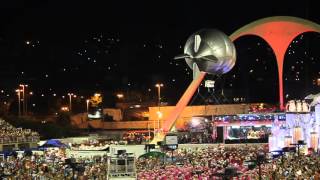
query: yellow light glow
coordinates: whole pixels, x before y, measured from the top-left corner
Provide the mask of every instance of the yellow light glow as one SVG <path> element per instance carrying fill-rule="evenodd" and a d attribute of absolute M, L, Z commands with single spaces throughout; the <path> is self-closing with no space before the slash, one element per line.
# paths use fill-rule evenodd
<path fill-rule="evenodd" d="M 157 115 L 160 120 L 163 116 L 163 113 L 161 111 L 157 111 Z"/>
<path fill-rule="evenodd" d="M 157 87 L 162 87 L 165 86 L 161 83 L 158 83 L 154 86 Z"/>
<path fill-rule="evenodd" d="M 122 94 L 117 94 L 116 96 L 120 99 L 124 97 L 124 95 Z"/>

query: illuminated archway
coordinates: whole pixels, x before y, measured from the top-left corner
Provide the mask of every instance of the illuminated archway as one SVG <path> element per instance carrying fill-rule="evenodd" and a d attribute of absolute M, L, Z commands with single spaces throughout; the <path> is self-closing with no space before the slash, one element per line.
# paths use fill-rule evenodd
<path fill-rule="evenodd" d="M 308 32 L 320 32 L 320 25 L 317 24 L 310 21 L 299 18 L 294 17 L 282 16 L 278 16 L 274 17 L 271 17 L 258 20 L 251 23 L 239 29 L 233 33 L 230 37 L 233 41 L 242 36 L 249 35 L 255 35 L 260 37 L 264 39 L 270 46 L 273 50 L 276 57 L 278 70 L 279 84 L 279 96 L 280 108 L 282 109 L 284 108 L 283 89 L 283 67 L 284 57 L 288 47 L 294 38 L 303 33 Z"/>

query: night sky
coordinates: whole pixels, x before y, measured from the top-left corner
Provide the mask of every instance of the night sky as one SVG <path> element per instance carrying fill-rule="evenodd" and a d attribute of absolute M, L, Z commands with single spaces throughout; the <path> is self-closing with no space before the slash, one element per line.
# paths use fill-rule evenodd
<path fill-rule="evenodd" d="M 62 105 L 68 102 L 61 96 L 66 96 L 69 91 L 77 94 L 80 102 L 96 92 L 102 92 L 106 106 L 112 106 L 115 101 L 115 94 L 120 92 L 128 95 L 133 100 L 154 100 L 157 96 L 155 84 L 159 82 L 164 84 L 162 91 L 163 100 L 174 105 L 192 79 L 192 73 L 184 61 L 173 60 L 174 56 L 183 53 L 183 46 L 189 35 L 202 28 L 216 28 L 229 35 L 239 28 L 255 20 L 266 17 L 281 15 L 300 17 L 320 24 L 320 13 L 314 1 L 281 1 L 252 1 L 238 1 L 174 1 L 170 2 L 136 1 L 107 1 L 103 3 L 96 1 L 70 1 L 44 0 L 40 1 L 16 1 L 0 2 L 0 57 L 1 61 L 0 74 L 1 102 L 5 102 L 16 97 L 14 90 L 18 87 L 19 83 L 29 84 L 28 91 L 33 91 L 32 104 L 43 104 L 53 101 L 60 101 Z M 239 102 L 259 102 L 278 103 L 278 77 L 274 54 L 262 39 L 248 36 L 238 39 L 235 43 L 237 51 L 237 60 L 236 65 L 232 71 L 217 80 L 217 93 L 221 94 L 222 88 L 228 103 Z M 307 33 L 296 38 L 286 55 L 284 67 L 284 84 L 286 100 L 303 97 L 308 94 L 320 91 L 319 87 L 315 84 L 315 79 L 320 78 L 320 36 L 315 33 Z M 202 88 L 201 93 L 206 95 L 206 89 Z"/>

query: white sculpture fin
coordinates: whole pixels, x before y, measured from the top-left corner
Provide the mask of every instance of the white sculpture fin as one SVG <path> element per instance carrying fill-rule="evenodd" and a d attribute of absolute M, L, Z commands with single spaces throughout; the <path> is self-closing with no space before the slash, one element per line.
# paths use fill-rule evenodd
<path fill-rule="evenodd" d="M 199 77 L 200 71 L 198 65 L 195 63 L 193 63 L 193 68 L 192 66 L 193 72 L 193 80 L 197 79 L 198 75 Z"/>
<path fill-rule="evenodd" d="M 197 53 L 199 49 L 201 43 L 201 39 L 200 35 L 195 35 L 194 38 L 194 52 L 196 52 Z"/>
<path fill-rule="evenodd" d="M 186 58 L 190 58 L 190 55 L 186 54 L 182 54 L 177 56 L 176 57 L 175 55 L 174 60 L 177 60 Z"/>

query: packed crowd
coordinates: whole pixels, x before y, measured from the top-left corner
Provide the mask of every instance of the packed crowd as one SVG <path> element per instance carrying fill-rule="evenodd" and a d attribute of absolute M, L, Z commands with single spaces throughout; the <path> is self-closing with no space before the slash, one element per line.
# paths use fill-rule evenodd
<path fill-rule="evenodd" d="M 14 179 L 37 180 L 56 180 L 67 179 L 102 180 L 106 179 L 107 172 L 107 158 L 102 156 L 94 158 L 81 158 L 76 160 L 78 161 L 71 163 L 66 163 L 65 153 L 60 150 L 53 150 L 45 152 L 44 154 L 21 155 L 13 156 L 8 158 L 4 158 L 0 160 L 0 178 L 8 180 Z"/>
<path fill-rule="evenodd" d="M 178 179 L 214 179 L 214 174 L 223 171 L 225 167 L 231 166 L 235 167 L 238 171 L 242 173 L 241 177 L 255 177 L 256 173 L 252 171 L 250 171 L 243 165 L 245 160 L 255 159 L 257 148 L 258 147 L 252 146 L 237 148 L 232 148 L 226 149 L 222 147 L 211 148 L 187 149 L 180 149 L 173 153 L 174 160 L 174 164 L 165 162 L 158 159 L 141 159 L 137 161 L 138 179 L 154 179 L 159 176 L 161 180 L 173 178 L 174 177 Z M 146 167 L 145 164 L 149 164 Z"/>
<path fill-rule="evenodd" d="M 38 133 L 30 130 L 30 129 L 15 128 L 10 124 L 4 120 L 2 119 L 0 119 L 0 143 L 22 142 L 38 142 L 40 138 Z"/>
<path fill-rule="evenodd" d="M 224 173 L 225 168 L 229 167 L 233 167 L 239 175 L 238 174 L 237 179 L 251 180 L 259 179 L 259 166 L 251 167 L 247 164 L 249 164 L 257 159 L 257 152 L 267 152 L 267 149 L 256 146 L 241 146 L 243 147 L 223 148 L 225 147 L 209 148 L 203 148 L 194 150 L 188 149 L 180 149 L 173 154 L 174 160 L 170 162 L 155 158 L 146 158 L 137 160 L 138 179 L 144 180 L 155 179 L 163 180 L 172 179 L 184 179 L 188 180 L 195 179 L 205 180 L 222 179 L 216 175 Z M 263 180 L 296 179 L 306 180 L 313 179 L 320 179 L 320 158 L 318 154 L 310 154 L 306 156 L 300 156 L 298 157 L 296 153 L 288 153 L 285 157 L 273 159 L 265 162 L 261 165 L 261 176 Z"/>
<path fill-rule="evenodd" d="M 207 180 L 222 179 L 216 175 L 223 173 L 226 168 L 233 167 L 238 174 L 237 179 L 242 180 L 252 180 L 259 179 L 259 170 L 258 166 L 249 167 L 248 163 L 257 159 L 257 152 L 264 153 L 268 151 L 265 146 L 251 145 L 242 145 L 241 146 L 227 147 L 221 146 L 201 148 L 182 148 L 172 152 L 168 152 L 166 158 L 140 158 L 136 161 L 137 179 L 142 180 L 199 180 Z M 32 179 L 36 180 L 41 179 L 92 179 L 106 179 L 108 168 L 108 156 L 97 156 L 90 158 L 78 158 L 75 162 L 70 159 L 66 159 L 66 154 L 64 149 L 49 149 L 43 153 L 23 154 L 14 155 L 6 158 L 0 158 L 0 179 Z M 314 153 L 298 156 L 297 153 L 291 152 L 283 156 L 264 162 L 261 166 L 261 176 L 263 180 L 300 179 L 306 180 L 313 179 L 315 180 L 320 179 L 320 158 L 318 154 Z"/>
<path fill-rule="evenodd" d="M 216 137 L 211 134 L 207 133 L 207 131 L 199 133 L 182 132 L 178 134 L 178 140 L 179 144 L 187 144 L 189 143 L 194 144 L 211 143 L 216 143 Z"/>

